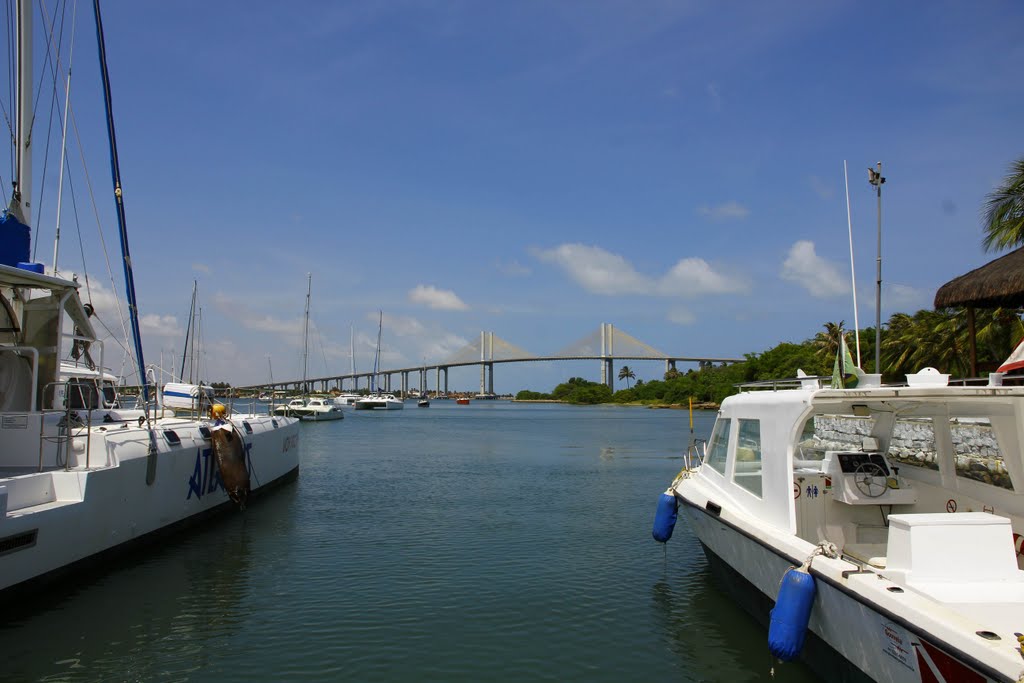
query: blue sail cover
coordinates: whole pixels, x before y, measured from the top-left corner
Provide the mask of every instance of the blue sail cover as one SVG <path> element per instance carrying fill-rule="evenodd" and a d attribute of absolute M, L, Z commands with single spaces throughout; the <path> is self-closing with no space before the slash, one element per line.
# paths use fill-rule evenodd
<path fill-rule="evenodd" d="M 19 263 L 30 261 L 30 240 L 31 232 L 30 228 L 19 220 L 10 212 L 5 210 L 0 219 L 0 264 L 17 267 Z"/>

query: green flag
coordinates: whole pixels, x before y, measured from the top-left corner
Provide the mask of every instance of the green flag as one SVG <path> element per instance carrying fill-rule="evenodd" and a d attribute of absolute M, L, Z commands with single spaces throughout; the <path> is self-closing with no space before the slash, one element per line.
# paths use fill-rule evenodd
<path fill-rule="evenodd" d="M 845 333 L 840 332 L 840 342 L 834 366 L 831 385 L 831 388 L 852 388 L 857 386 L 858 380 L 855 370 L 855 365 L 845 340 Z"/>

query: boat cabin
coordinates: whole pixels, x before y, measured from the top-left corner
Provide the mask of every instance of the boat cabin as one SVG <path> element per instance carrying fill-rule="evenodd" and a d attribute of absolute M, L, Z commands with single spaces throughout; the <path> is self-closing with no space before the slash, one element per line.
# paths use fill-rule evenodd
<path fill-rule="evenodd" d="M 700 476 L 748 516 L 812 543 L 833 542 L 844 556 L 897 577 L 923 576 L 928 566 L 949 566 L 951 548 L 933 547 L 927 554 L 916 544 L 928 535 L 950 539 L 950 525 L 971 543 L 969 553 L 976 558 L 978 577 L 1022 567 L 1018 532 L 1024 530 L 1024 470 L 1021 457 L 1024 389 L 1005 387 L 877 387 L 866 389 L 817 389 L 817 382 L 804 381 L 805 389 L 744 392 L 725 400 L 705 450 Z"/>

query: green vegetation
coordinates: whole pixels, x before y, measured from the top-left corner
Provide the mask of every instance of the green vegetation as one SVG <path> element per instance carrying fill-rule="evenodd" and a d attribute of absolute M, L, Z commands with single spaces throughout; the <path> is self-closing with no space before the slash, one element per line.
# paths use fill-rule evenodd
<path fill-rule="evenodd" d="M 809 375 L 831 375 L 843 321 L 824 323 L 822 332 L 800 343 L 784 342 L 761 353 L 746 354 L 743 363 L 716 366 L 709 364 L 684 372 L 672 369 L 665 373 L 663 380 L 637 381 L 635 385 L 612 393 L 605 385 L 576 377 L 558 386 L 549 394 L 526 390 L 516 394 L 516 400 L 558 400 L 573 404 L 634 403 L 653 405 L 686 405 L 691 398 L 698 404 L 717 404 L 736 391 L 735 384 L 764 380 L 795 378 L 799 368 Z M 969 372 L 967 315 L 963 309 L 943 309 L 938 311 L 922 310 L 914 314 L 897 313 L 891 317 L 883 330 L 881 356 L 884 376 L 882 381 L 901 382 L 905 375 L 929 366 L 957 377 L 966 377 Z M 1006 309 L 976 310 L 978 367 L 982 372 L 993 371 L 1008 357 L 1024 333 L 1024 326 L 1017 311 Z M 866 372 L 874 372 L 874 330 L 871 326 L 860 331 L 862 365 Z M 845 330 L 852 353 L 856 354 L 853 333 Z M 633 374 L 620 371 L 620 379 Z"/>
<path fill-rule="evenodd" d="M 1024 245 L 1024 157 L 1013 163 L 1009 173 L 1001 185 L 988 195 L 984 214 L 983 225 L 984 235 L 983 245 L 987 250 L 994 251 L 1014 248 Z"/>

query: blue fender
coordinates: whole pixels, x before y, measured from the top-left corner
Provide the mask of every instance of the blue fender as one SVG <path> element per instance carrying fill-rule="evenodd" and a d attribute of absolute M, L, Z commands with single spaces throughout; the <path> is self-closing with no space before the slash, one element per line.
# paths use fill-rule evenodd
<path fill-rule="evenodd" d="M 815 580 L 804 568 L 790 568 L 783 577 L 775 607 L 771 610 L 768 643 L 771 654 L 782 661 L 791 661 L 799 655 L 803 646 L 816 591 Z"/>
<path fill-rule="evenodd" d="M 675 496 L 670 490 L 660 495 L 655 518 L 652 533 L 653 538 L 658 542 L 665 543 L 671 538 L 677 519 L 678 502 Z"/>

